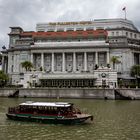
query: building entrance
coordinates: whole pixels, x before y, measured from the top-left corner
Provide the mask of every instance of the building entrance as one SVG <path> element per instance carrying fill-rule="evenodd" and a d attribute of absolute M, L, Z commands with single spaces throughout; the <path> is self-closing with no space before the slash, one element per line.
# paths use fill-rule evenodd
<path fill-rule="evenodd" d="M 40 79 L 41 85 L 43 87 L 56 87 L 63 88 L 78 87 L 94 87 L 94 83 L 95 79 Z"/>

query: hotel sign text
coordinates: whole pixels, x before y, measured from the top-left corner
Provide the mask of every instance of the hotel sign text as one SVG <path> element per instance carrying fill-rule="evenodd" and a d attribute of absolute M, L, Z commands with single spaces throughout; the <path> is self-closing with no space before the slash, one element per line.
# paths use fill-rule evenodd
<path fill-rule="evenodd" d="M 49 25 L 71 25 L 84 24 L 91 24 L 93 22 L 89 21 L 83 21 L 79 22 L 50 22 Z"/>

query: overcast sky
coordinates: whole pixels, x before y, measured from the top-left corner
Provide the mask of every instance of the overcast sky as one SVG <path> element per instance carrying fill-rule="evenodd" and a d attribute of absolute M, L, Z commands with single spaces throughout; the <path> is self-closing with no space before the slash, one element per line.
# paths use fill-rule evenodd
<path fill-rule="evenodd" d="M 92 20 L 96 19 L 115 18 L 124 18 L 124 11 L 122 11 L 122 7 L 126 7 L 127 11 L 127 19 L 132 20 L 136 27 L 140 30 L 140 0 L 0 0 L 0 49 L 4 44 L 8 49 L 8 35 L 7 35 L 10 31 L 9 27 L 14 26 L 19 26 L 23 28 L 23 30 L 27 31 L 34 30 L 35 32 L 36 23 L 41 22 L 47 22 L 66 21 L 75 21 Z"/>

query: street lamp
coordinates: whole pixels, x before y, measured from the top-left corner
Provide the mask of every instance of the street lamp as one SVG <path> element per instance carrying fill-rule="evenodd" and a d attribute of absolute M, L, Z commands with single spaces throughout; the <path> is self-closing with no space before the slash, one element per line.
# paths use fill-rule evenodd
<path fill-rule="evenodd" d="M 138 75 L 135 75 L 136 81 L 136 88 L 138 88 Z"/>

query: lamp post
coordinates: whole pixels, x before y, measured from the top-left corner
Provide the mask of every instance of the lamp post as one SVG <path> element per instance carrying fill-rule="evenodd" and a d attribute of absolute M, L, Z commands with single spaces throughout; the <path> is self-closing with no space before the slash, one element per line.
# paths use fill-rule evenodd
<path fill-rule="evenodd" d="M 136 88 L 138 88 L 138 83 L 139 85 L 138 81 L 139 73 L 139 67 L 136 67 L 136 76 L 135 74 L 136 80 Z"/>
<path fill-rule="evenodd" d="M 135 76 L 136 80 L 136 88 L 138 88 L 138 68 L 136 66 L 136 72 Z"/>
<path fill-rule="evenodd" d="M 138 88 L 138 75 L 135 75 L 136 81 L 136 88 Z"/>

